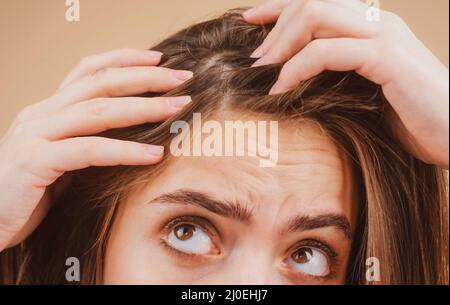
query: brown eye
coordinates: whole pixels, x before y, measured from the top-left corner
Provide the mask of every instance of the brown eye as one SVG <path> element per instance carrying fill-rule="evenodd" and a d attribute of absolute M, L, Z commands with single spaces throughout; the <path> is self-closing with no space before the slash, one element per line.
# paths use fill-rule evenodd
<path fill-rule="evenodd" d="M 195 226 L 188 224 L 184 224 L 177 226 L 174 230 L 175 236 L 180 240 L 184 241 L 189 239 L 193 237 L 194 234 L 196 229 Z"/>
<path fill-rule="evenodd" d="M 320 250 L 313 247 L 303 247 L 298 249 L 290 255 L 287 261 L 288 265 L 292 267 L 295 270 L 309 275 L 316 276 L 325 276 L 330 273 L 329 258 L 325 253 Z"/>
<path fill-rule="evenodd" d="M 306 264 L 304 263 L 310 262 L 309 261 L 313 255 L 313 253 L 312 249 L 308 248 L 301 248 L 293 253 L 291 256 L 292 260 L 295 262 L 299 264 Z"/>
<path fill-rule="evenodd" d="M 220 253 L 213 243 L 212 239 L 207 230 L 204 229 L 200 226 L 188 223 L 184 223 L 175 225 L 166 238 L 166 243 L 171 247 L 181 252 L 195 254 L 202 254 L 215 255 Z"/>

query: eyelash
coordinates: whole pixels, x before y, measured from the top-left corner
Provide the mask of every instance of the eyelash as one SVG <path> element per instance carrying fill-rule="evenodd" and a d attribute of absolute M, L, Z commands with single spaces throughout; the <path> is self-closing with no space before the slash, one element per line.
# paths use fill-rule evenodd
<path fill-rule="evenodd" d="M 184 224 L 189 224 L 197 226 L 204 230 L 211 238 L 213 242 L 221 239 L 221 235 L 212 223 L 206 218 L 199 216 L 178 216 L 180 217 L 173 218 L 164 224 L 161 229 L 162 236 L 159 243 L 170 253 L 186 259 L 193 260 L 198 259 L 205 256 L 199 254 L 183 252 L 169 245 L 165 238 L 177 225 Z M 301 276 L 310 278 L 314 280 L 331 280 L 336 278 L 336 271 L 338 263 L 338 253 L 331 247 L 327 245 L 327 243 L 318 239 L 306 239 L 298 242 L 288 250 L 288 257 L 302 248 L 307 247 L 315 248 L 325 253 L 327 257 L 330 268 L 329 274 L 324 276 L 314 276 L 306 274 L 302 274 Z M 216 246 L 218 246 L 216 242 Z"/>
<path fill-rule="evenodd" d="M 314 280 L 320 279 L 321 280 L 331 280 L 336 278 L 337 274 L 336 270 L 338 265 L 338 253 L 331 247 L 327 245 L 327 243 L 318 239 L 305 239 L 295 244 L 288 252 L 288 257 L 294 253 L 302 248 L 307 247 L 315 248 L 323 252 L 326 256 L 328 260 L 328 263 L 330 267 L 330 273 L 324 276 L 314 276 L 306 274 L 301 274 Z"/>
<path fill-rule="evenodd" d="M 169 245 L 165 238 L 177 225 L 184 224 L 189 224 L 194 225 L 199 227 L 207 233 L 211 238 L 213 243 L 222 237 L 220 235 L 213 224 L 207 219 L 203 217 L 197 216 L 181 216 L 179 217 L 173 218 L 162 227 L 161 232 L 163 236 L 160 241 L 161 245 L 170 252 L 185 258 L 192 259 L 201 257 L 205 256 L 193 253 L 187 253 L 179 250 Z M 216 246 L 218 246 L 216 242 Z"/>

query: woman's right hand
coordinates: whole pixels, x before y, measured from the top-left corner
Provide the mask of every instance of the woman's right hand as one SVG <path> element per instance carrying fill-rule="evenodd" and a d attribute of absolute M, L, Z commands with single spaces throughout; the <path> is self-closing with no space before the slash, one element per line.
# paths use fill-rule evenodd
<path fill-rule="evenodd" d="M 54 95 L 21 111 L 7 132 L 0 141 L 0 251 L 18 244 L 31 234 L 46 215 L 58 190 L 53 188 L 65 179 L 54 182 L 66 172 L 93 166 L 138 165 L 149 165 L 159 162 L 163 156 L 163 147 L 111 139 L 91 135 L 110 129 L 164 120 L 177 112 L 191 101 L 190 97 L 160 97 L 154 98 L 124 97 L 150 92 L 166 92 L 180 85 L 193 76 L 191 71 L 179 71 L 158 67 L 162 53 L 153 51 L 125 49 L 87 57 L 70 73 Z"/>

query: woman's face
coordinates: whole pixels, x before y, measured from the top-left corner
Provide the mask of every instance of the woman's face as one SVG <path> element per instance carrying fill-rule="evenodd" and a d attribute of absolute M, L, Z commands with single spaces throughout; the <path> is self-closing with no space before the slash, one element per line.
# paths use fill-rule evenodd
<path fill-rule="evenodd" d="M 258 157 L 184 157 L 174 158 L 166 169 L 147 187 L 130 195 L 127 201 L 122 203 L 114 223 L 106 254 L 105 283 L 140 284 L 321 284 L 344 283 L 357 211 L 357 199 L 350 166 L 343 154 L 316 126 L 309 123 L 302 123 L 298 128 L 279 126 L 279 152 L 278 163 L 275 167 L 267 168 L 260 167 Z"/>

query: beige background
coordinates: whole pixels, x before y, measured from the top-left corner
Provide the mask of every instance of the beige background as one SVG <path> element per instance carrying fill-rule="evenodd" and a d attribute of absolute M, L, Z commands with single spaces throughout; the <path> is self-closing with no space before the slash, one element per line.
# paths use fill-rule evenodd
<path fill-rule="evenodd" d="M 0 136 L 4 132 L 18 111 L 26 105 L 37 102 L 49 95 L 55 90 L 59 83 L 75 64 L 85 55 L 123 47 L 147 48 L 168 35 L 192 23 L 216 16 L 230 8 L 253 5 L 264 1 L 258 0 L 81 0 L 81 21 L 77 23 L 70 23 L 65 20 L 65 0 L 0 0 Z M 448 16 L 449 0 L 381 0 L 382 9 L 391 10 L 403 17 L 423 42 L 448 66 L 449 43 Z"/>

